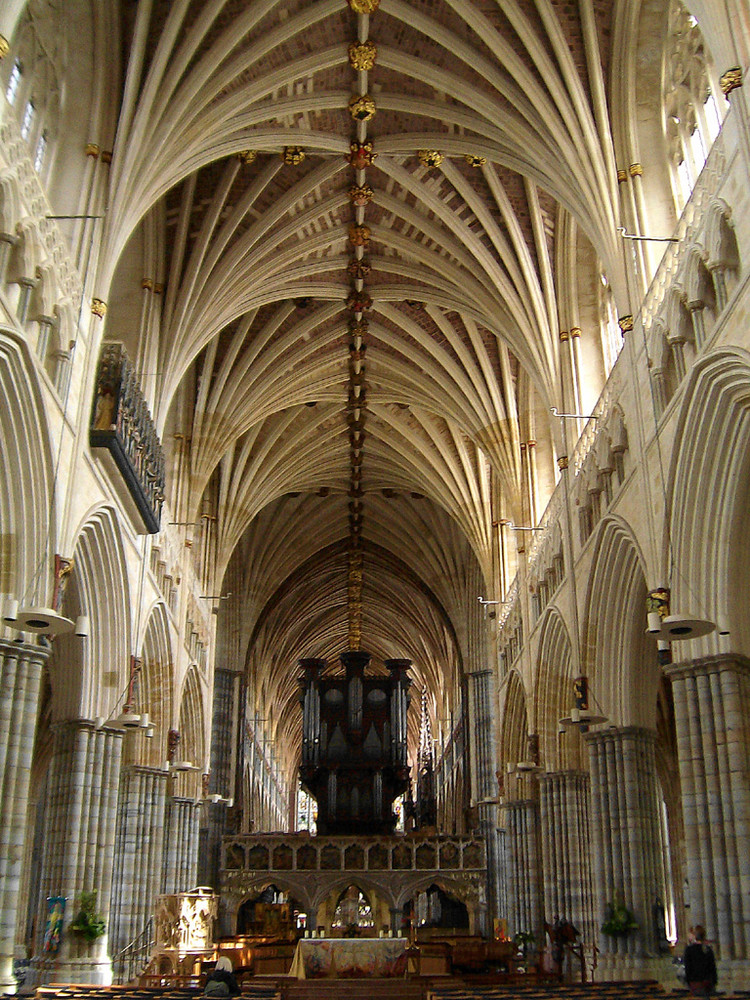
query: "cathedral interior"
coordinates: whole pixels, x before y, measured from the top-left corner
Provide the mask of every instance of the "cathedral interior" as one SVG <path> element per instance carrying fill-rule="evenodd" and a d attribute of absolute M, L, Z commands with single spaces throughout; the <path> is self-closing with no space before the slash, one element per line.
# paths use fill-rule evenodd
<path fill-rule="evenodd" d="M 0 993 L 50 981 L 108 984 L 119 977 L 117 956 L 146 930 L 160 899 L 211 886 L 221 935 L 249 933 L 266 904 L 284 925 L 399 935 L 433 926 L 481 939 L 544 940 L 544 924 L 563 918 L 576 926 L 584 962 L 603 979 L 673 978 L 671 960 L 695 924 L 705 925 L 725 985 L 750 989 L 750 375 L 750 125 L 743 81 L 750 57 L 750 4 L 744 0 L 6 0 L 0 6 Z"/>

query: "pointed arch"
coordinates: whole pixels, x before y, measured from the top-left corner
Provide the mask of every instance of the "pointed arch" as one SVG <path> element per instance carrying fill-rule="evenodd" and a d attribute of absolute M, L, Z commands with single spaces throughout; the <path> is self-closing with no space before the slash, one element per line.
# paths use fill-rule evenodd
<path fill-rule="evenodd" d="M 501 739 L 499 756 L 501 767 L 505 770 L 506 764 L 514 765 L 527 757 L 527 741 L 529 724 L 527 706 L 527 696 L 520 673 L 513 669 L 509 676 L 506 688 L 504 707 L 500 729 Z M 515 790 L 508 787 L 508 778 L 505 774 L 506 794 L 511 794 Z"/>
<path fill-rule="evenodd" d="M 750 651 L 750 629 L 746 623 L 745 597 L 750 579 L 746 556 L 749 543 L 747 505 L 750 486 L 750 354 L 736 349 L 722 349 L 700 358 L 689 377 L 675 435 L 678 446 L 674 451 L 667 489 L 669 529 L 665 539 L 674 611 L 710 618 L 730 628 L 736 651 Z M 714 653 L 719 650 L 717 634 L 690 643 L 694 650 Z M 701 448 L 693 447 L 696 440 L 701 442 Z"/>
<path fill-rule="evenodd" d="M 56 545 L 55 512 L 53 506 L 54 464 L 47 428 L 47 422 L 32 363 L 26 348 L 10 331 L 0 329 L 0 450 L 4 471 L 0 478 L 0 599 L 5 595 L 21 600 L 33 598 L 43 604 L 49 602 L 52 577 L 51 564 Z"/>
<path fill-rule="evenodd" d="M 88 515 L 78 534 L 73 555 L 73 570 L 63 604 L 63 613 L 74 619 L 81 614 L 89 616 L 89 637 L 61 636 L 56 639 L 50 669 L 54 697 L 53 713 L 56 718 L 110 718 L 125 704 L 130 675 L 131 600 L 122 534 L 115 509 L 103 506 Z"/>
<path fill-rule="evenodd" d="M 586 611 L 581 652 L 582 672 L 589 677 L 590 697 L 596 700 L 614 725 L 636 725 L 654 729 L 658 679 L 659 675 L 655 643 L 646 635 L 645 624 L 647 587 L 643 559 L 632 531 L 625 521 L 616 517 L 608 517 L 601 522 L 597 530 L 595 552 L 586 600 Z"/>
<path fill-rule="evenodd" d="M 535 689 L 537 727 L 539 732 L 542 765 L 553 771 L 574 767 L 580 763 L 580 740 L 576 732 L 558 733 L 558 719 L 568 715 L 573 697 L 573 679 L 570 636 L 558 608 L 551 607 L 545 615 L 541 625 Z"/>
<path fill-rule="evenodd" d="M 174 674 L 172 644 L 167 613 L 164 604 L 160 602 L 153 607 L 147 621 L 141 653 L 141 664 L 135 709 L 139 714 L 148 713 L 150 722 L 154 727 L 154 738 L 148 739 L 139 732 L 137 740 L 141 743 L 139 760 L 152 766 L 162 765 L 173 711 Z"/>

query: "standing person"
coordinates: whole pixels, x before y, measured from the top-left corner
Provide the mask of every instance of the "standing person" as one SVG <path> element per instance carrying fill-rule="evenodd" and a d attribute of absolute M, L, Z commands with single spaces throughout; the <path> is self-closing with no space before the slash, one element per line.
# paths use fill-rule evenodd
<path fill-rule="evenodd" d="M 204 996 L 221 997 L 238 996 L 241 991 L 233 970 L 232 960 L 225 956 L 221 956 L 217 961 L 214 969 L 207 978 L 204 988 Z"/>
<path fill-rule="evenodd" d="M 693 932 L 695 941 L 686 947 L 684 954 L 685 979 L 692 994 L 704 997 L 708 997 L 715 987 L 717 982 L 717 973 L 714 952 L 705 940 L 705 929 L 700 925 L 696 925 Z"/>

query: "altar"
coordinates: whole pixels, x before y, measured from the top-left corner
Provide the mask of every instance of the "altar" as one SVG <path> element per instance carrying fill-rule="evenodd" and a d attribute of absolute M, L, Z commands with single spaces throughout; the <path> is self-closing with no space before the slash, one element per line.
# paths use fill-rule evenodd
<path fill-rule="evenodd" d="M 408 940 L 404 939 L 378 938 L 305 938 L 298 942 L 289 975 L 299 979 L 310 978 L 322 978 L 371 977 L 378 978 L 406 976 Z"/>

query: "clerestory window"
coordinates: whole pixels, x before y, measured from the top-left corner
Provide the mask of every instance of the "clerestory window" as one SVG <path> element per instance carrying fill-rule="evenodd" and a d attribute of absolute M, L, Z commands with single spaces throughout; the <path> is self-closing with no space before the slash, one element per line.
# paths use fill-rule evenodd
<path fill-rule="evenodd" d="M 664 82 L 664 97 L 665 129 L 672 172 L 674 198 L 678 211 L 682 211 L 690 196 L 714 142 L 719 133 L 728 104 L 721 94 L 716 74 L 705 47 L 702 35 L 696 18 L 687 12 L 679 0 L 673 0 L 670 6 L 668 42 L 665 49 Z"/>

